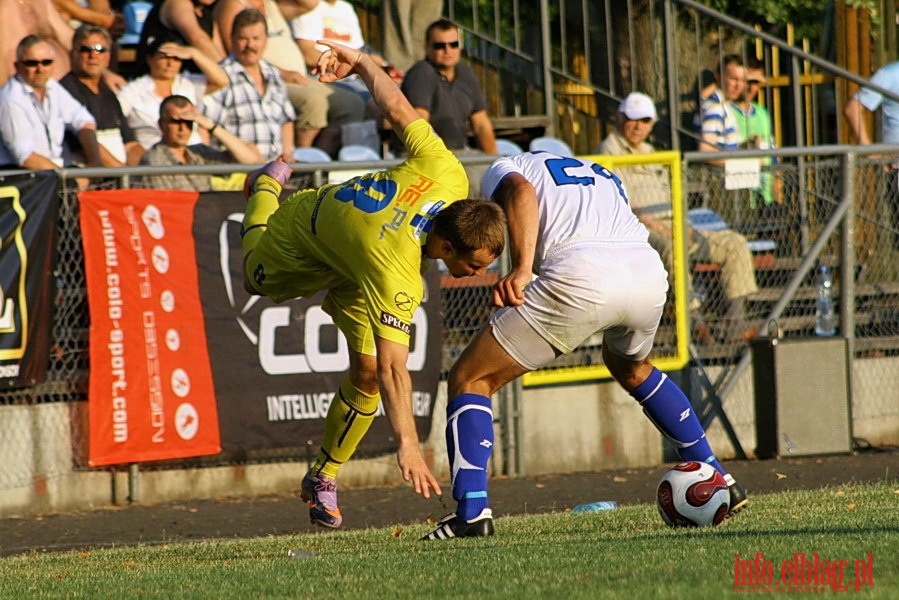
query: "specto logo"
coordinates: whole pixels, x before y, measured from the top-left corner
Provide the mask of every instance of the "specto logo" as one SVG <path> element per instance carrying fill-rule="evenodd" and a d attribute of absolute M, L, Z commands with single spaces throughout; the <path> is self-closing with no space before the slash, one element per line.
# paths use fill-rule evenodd
<path fill-rule="evenodd" d="M 758 552 L 753 558 L 745 559 L 738 554 L 734 558 L 734 591 L 755 593 L 774 592 L 806 592 L 821 593 L 829 590 L 838 592 L 857 591 L 874 585 L 874 564 L 873 553 L 868 553 L 864 559 L 847 560 L 841 559 L 828 560 L 821 558 L 817 552 L 808 557 L 805 553 L 794 553 L 792 557 L 783 561 L 778 565 L 772 560 L 767 559 L 764 553 Z"/>

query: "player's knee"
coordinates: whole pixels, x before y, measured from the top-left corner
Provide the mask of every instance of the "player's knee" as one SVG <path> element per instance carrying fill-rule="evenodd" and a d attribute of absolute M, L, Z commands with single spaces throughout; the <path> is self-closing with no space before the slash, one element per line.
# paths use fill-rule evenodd
<path fill-rule="evenodd" d="M 635 389 L 648 378 L 653 369 L 651 362 L 647 359 L 636 361 L 630 358 L 620 355 L 608 350 L 606 346 L 603 346 L 603 361 L 613 377 L 629 392 Z"/>

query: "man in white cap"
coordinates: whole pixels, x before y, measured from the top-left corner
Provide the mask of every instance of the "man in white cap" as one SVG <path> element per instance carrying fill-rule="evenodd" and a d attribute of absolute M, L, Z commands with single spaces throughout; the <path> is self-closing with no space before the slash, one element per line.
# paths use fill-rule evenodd
<path fill-rule="evenodd" d="M 717 231 L 688 229 L 687 235 L 690 260 L 720 264 L 720 277 L 727 302 L 723 335 L 747 341 L 757 334 L 757 328 L 746 321 L 744 315 L 745 297 L 758 291 L 751 252 L 744 236 L 730 229 Z M 657 163 L 619 167 L 614 170 L 626 187 L 633 211 L 650 232 L 649 242 L 661 255 L 670 279 L 673 273 L 672 198 L 670 186 L 670 173 Z M 594 149 L 593 153 L 609 155 L 647 154 L 655 152 L 655 148 L 646 141 L 658 117 L 652 98 L 639 92 L 632 92 L 620 103 L 616 117 L 616 128 Z M 703 327 L 698 341 L 711 342 L 711 332 Z M 697 309 L 700 302 L 691 300 L 691 308 Z M 693 288 L 688 277 L 688 289 Z"/>

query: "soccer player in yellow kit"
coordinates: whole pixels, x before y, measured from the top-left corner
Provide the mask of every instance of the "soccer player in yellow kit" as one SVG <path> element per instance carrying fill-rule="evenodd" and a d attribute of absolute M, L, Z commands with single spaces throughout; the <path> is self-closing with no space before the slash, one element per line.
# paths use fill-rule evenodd
<path fill-rule="evenodd" d="M 248 204 L 243 223 L 244 282 L 249 292 L 269 297 L 278 302 L 327 290 L 323 307 L 349 341 L 350 367 L 330 406 L 319 457 L 301 482 L 302 498 L 309 503 L 312 523 L 336 529 L 342 521 L 336 495 L 336 476 L 341 465 L 349 459 L 370 426 L 381 400 L 398 441 L 397 460 L 405 480 L 413 482 L 415 491 L 428 499 L 431 490 L 440 495 L 440 487 L 422 457 L 412 411 L 411 380 L 407 367 L 411 317 L 423 298 L 422 274 L 427 267 L 427 259 L 442 259 L 453 277 L 480 275 L 503 252 L 505 221 L 501 210 L 492 202 L 465 199 L 469 182 L 461 164 L 405 98 L 395 83 L 366 54 L 331 42 L 319 41 L 331 48 L 318 59 L 320 81 L 327 83 L 356 72 L 367 85 L 379 109 L 403 139 L 409 158 L 394 168 L 353 178 L 346 183 L 297 192 L 278 205 L 278 197 L 291 172 L 284 162 L 275 161 L 248 177 Z"/>

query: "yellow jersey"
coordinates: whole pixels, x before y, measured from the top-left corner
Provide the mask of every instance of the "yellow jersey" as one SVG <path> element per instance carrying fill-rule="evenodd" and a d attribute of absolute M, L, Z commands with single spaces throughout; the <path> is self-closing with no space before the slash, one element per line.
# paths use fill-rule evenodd
<path fill-rule="evenodd" d="M 322 308 L 330 314 L 355 350 L 369 354 L 374 352 L 374 335 L 408 345 L 412 315 L 422 301 L 423 293 L 422 273 L 428 267 L 423 252 L 432 219 L 441 209 L 467 196 L 469 183 L 464 168 L 425 120 L 416 120 L 402 133 L 409 157 L 392 169 L 361 175 L 343 183 L 295 193 L 287 199 L 269 219 L 267 229 L 248 259 L 247 271 L 260 290 L 277 302 L 300 296 L 307 297 L 321 290 L 329 290 Z"/>

